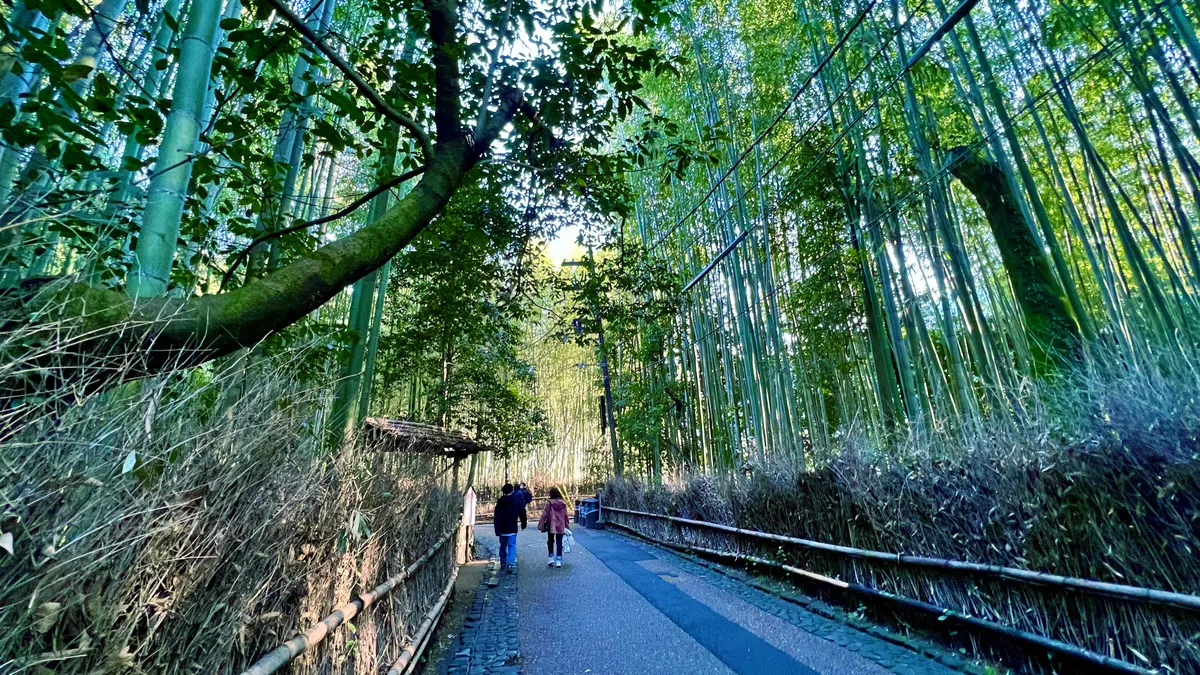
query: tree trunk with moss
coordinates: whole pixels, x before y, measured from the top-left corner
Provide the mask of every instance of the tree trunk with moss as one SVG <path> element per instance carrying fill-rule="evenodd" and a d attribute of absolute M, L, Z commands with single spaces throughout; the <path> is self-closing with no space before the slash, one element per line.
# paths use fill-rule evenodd
<path fill-rule="evenodd" d="M 468 170 L 474 166 L 513 115 L 522 100 L 514 89 L 505 94 L 482 139 L 471 142 L 451 115 L 439 121 L 434 156 L 414 190 L 374 222 L 233 291 L 187 298 L 158 297 L 135 300 L 124 293 L 75 283 L 68 279 L 32 282 L 0 298 L 0 324 L 20 333 L 3 346 L 3 362 L 20 365 L 0 374 L 0 403 L 6 405 L 71 386 L 81 386 L 80 391 L 95 391 L 111 384 L 171 369 L 197 365 L 248 346 L 310 314 L 350 284 L 378 269 L 405 247 L 442 210 Z M 457 81 L 457 63 L 447 68 Z M 457 99 L 445 105 L 457 111 Z"/>
<path fill-rule="evenodd" d="M 1044 375 L 1078 358 L 1081 346 L 1080 330 L 1067 305 L 1064 293 L 1020 210 L 1007 178 L 999 166 L 964 147 L 958 147 L 949 152 L 950 171 L 974 196 L 984 213 L 991 229 L 1025 321 L 1027 332 L 1033 347 L 1036 373 Z"/>

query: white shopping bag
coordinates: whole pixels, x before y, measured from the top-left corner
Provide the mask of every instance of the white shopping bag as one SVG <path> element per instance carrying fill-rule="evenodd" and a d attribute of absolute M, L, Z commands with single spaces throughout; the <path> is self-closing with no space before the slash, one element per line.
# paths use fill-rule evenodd
<path fill-rule="evenodd" d="M 563 550 L 564 554 L 570 552 L 573 542 L 573 536 L 570 529 L 566 529 L 564 533 L 563 540 Z"/>

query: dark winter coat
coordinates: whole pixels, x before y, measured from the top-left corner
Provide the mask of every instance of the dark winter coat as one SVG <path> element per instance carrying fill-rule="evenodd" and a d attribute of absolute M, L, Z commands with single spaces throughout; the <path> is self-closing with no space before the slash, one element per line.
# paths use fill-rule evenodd
<path fill-rule="evenodd" d="M 494 513 L 494 525 L 496 535 L 516 534 L 518 530 L 518 519 L 522 530 L 527 526 L 527 513 L 523 501 L 514 494 L 502 495 L 497 502 Z"/>

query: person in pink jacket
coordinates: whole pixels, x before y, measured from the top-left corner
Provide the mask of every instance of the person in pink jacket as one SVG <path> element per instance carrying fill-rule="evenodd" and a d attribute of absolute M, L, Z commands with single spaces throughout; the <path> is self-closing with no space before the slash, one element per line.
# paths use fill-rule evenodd
<path fill-rule="evenodd" d="M 539 531 L 547 533 L 547 544 L 549 557 L 547 566 L 562 567 L 563 543 L 563 537 L 569 525 L 569 518 L 566 504 L 560 491 L 556 488 L 551 488 L 549 492 L 550 501 L 545 506 L 538 525 Z"/>

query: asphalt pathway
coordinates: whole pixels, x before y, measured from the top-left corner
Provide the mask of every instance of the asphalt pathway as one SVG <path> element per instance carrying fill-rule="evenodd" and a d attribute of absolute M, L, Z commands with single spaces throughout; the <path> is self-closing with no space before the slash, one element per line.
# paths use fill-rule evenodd
<path fill-rule="evenodd" d="M 647 675 L 686 673 L 706 674 L 885 675 L 889 673 L 949 674 L 956 672 L 900 647 L 809 612 L 749 587 L 707 577 L 716 573 L 612 532 L 575 531 L 576 548 L 565 556 L 563 568 L 548 567 L 545 535 L 530 528 L 518 535 L 517 627 L 523 673 L 528 675 L 625 674 Z"/>

